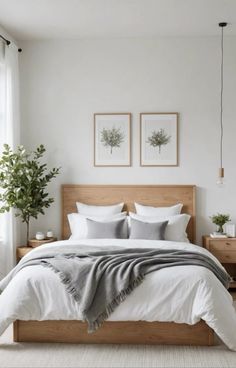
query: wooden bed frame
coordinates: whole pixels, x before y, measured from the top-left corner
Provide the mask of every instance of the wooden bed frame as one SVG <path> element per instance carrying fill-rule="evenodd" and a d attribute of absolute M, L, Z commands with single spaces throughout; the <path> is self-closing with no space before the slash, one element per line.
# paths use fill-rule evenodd
<path fill-rule="evenodd" d="M 214 332 L 203 320 L 194 325 L 180 324 L 170 322 L 153 322 L 135 321 L 113 322 L 105 322 L 99 330 L 92 334 L 87 334 L 87 325 L 80 321 L 23 321 L 17 320 L 14 324 L 14 342 L 56 342 L 79 343 L 108 344 L 162 344 L 185 345 L 207 345 L 209 346 L 214 344 Z M 191 242 L 195 242 L 195 185 L 62 185 L 62 239 L 67 239 L 70 234 L 69 225 L 67 219 L 67 213 L 76 212 L 76 200 L 88 204 L 107 205 L 121 202 L 125 203 L 124 210 L 129 211 L 135 211 L 134 206 L 134 201 L 145 205 L 160 206 L 170 206 L 180 202 L 184 204 L 182 212 L 190 214 L 191 218 L 187 230 L 188 236 Z"/>

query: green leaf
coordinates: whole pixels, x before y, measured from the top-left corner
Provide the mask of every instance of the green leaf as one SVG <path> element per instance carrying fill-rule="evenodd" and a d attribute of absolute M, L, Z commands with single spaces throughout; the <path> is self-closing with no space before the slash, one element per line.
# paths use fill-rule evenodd
<path fill-rule="evenodd" d="M 231 221 L 230 216 L 229 214 L 221 214 L 219 213 L 210 217 L 213 223 L 216 224 L 216 225 L 221 227 L 228 222 Z"/>
<path fill-rule="evenodd" d="M 0 157 L 0 188 L 4 189 L 0 196 L 0 200 L 2 205 L 0 208 L 0 213 L 6 212 L 13 208 L 17 210 L 16 216 L 19 216 L 23 222 L 29 223 L 31 217 L 37 218 L 38 214 L 44 214 L 44 208 L 48 208 L 53 201 L 53 198 L 48 198 L 49 194 L 46 190 L 48 183 L 59 174 L 61 168 L 53 168 L 49 171 L 46 163 L 42 163 L 41 160 L 46 150 L 43 145 L 38 146 L 34 152 L 28 152 L 21 144 L 14 153 L 8 144 L 4 144 L 3 149 L 2 157 Z"/>

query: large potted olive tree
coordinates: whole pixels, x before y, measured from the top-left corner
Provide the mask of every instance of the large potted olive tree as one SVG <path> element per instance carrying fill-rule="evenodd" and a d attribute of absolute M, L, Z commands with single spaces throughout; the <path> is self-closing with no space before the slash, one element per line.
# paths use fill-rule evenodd
<path fill-rule="evenodd" d="M 0 213 L 8 212 L 12 208 L 16 210 L 15 216 L 19 216 L 23 222 L 27 224 L 27 245 L 29 240 L 29 229 L 30 219 L 33 218 L 37 219 L 39 214 L 44 214 L 44 209 L 49 207 L 54 201 L 54 199 L 50 197 L 46 190 L 48 183 L 59 174 L 59 168 L 54 168 L 48 171 L 46 163 L 41 163 L 41 159 L 46 150 L 42 144 L 33 152 L 27 153 L 23 146 L 19 146 L 15 152 L 13 152 L 9 145 L 5 144 L 3 152 L 0 161 L 0 188 L 2 188 L 0 195 Z"/>

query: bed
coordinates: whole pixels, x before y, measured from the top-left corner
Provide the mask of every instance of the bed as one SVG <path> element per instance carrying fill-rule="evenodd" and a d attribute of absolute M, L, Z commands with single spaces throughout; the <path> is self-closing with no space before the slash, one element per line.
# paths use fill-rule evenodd
<path fill-rule="evenodd" d="M 40 320 L 34 320 L 32 313 L 25 320 L 17 319 L 17 315 L 13 313 L 11 317 L 14 322 L 14 342 L 55 342 L 84 343 L 153 344 L 198 345 L 214 345 L 214 332 L 212 326 L 231 349 L 236 349 L 236 343 L 233 337 L 232 326 L 236 325 L 236 318 L 232 308 L 232 299 L 228 292 L 218 286 L 217 281 L 213 291 L 216 295 L 214 299 L 219 300 L 219 306 L 216 306 L 216 312 L 224 306 L 224 313 L 229 314 L 219 328 L 213 323 L 211 327 L 210 317 L 203 318 L 196 322 L 192 319 L 190 323 L 184 323 L 169 321 L 159 321 L 152 317 L 147 321 L 140 318 L 136 320 L 128 320 L 126 315 L 125 320 L 109 320 L 103 323 L 102 327 L 92 334 L 88 334 L 86 324 L 77 319 L 70 319 L 62 320 L 55 315 L 44 321 L 41 314 Z M 195 243 L 195 186 L 190 185 L 68 185 L 62 185 L 62 239 L 68 239 L 70 232 L 67 215 L 76 211 L 75 204 L 77 200 L 86 204 L 107 205 L 124 201 L 126 211 L 134 211 L 134 201 L 147 205 L 164 207 L 173 205 L 179 202 L 183 203 L 183 212 L 192 216 L 187 229 L 188 237 L 191 243 Z M 180 245 L 187 249 L 193 247 L 205 252 L 198 247 L 187 243 Z M 228 328 L 229 332 L 225 339 L 224 332 L 220 331 L 223 325 Z M 126 301 L 116 310 L 124 311 Z M 67 243 L 59 242 L 59 246 L 64 247 Z M 134 297 L 134 301 L 138 296 L 139 290 Z M 203 319 L 209 319 L 208 325 Z M 142 284 L 136 290 L 141 289 Z M 1 310 L 1 299 L 0 301 L 0 312 Z"/>

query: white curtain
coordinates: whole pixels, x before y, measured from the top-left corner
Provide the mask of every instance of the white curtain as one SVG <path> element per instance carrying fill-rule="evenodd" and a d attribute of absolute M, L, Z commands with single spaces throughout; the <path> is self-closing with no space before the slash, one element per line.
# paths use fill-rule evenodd
<path fill-rule="evenodd" d="M 2 150 L 3 144 L 7 143 L 14 149 L 19 145 L 20 137 L 19 106 L 19 78 L 18 55 L 18 50 L 16 46 L 12 41 L 8 47 L 3 41 L 0 44 L 0 150 Z M 15 264 L 15 258 L 16 246 L 20 237 L 20 230 L 18 222 L 14 215 L 14 210 L 9 213 L 3 214 L 0 217 L 0 277 L 4 276 Z"/>

